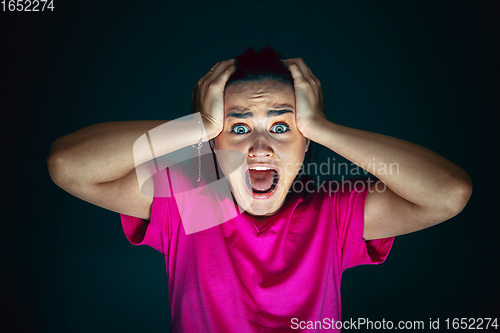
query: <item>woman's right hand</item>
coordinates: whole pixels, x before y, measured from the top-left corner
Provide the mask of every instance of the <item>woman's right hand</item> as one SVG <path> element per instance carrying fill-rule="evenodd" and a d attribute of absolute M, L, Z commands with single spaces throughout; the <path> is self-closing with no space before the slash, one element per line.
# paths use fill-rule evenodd
<path fill-rule="evenodd" d="M 231 59 L 216 63 L 211 69 L 214 71 L 209 71 L 197 82 L 191 95 L 192 107 L 192 113 L 200 112 L 209 139 L 217 136 L 223 130 L 224 120 L 224 91 L 226 83 L 230 76 L 236 71 L 235 59 Z"/>

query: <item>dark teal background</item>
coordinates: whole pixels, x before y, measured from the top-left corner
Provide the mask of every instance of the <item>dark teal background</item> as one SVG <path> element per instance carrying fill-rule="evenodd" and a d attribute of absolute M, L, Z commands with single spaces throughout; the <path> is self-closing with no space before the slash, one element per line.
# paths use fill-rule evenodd
<path fill-rule="evenodd" d="M 190 93 L 197 80 L 218 61 L 235 57 L 249 45 L 257 49 L 267 43 L 290 57 L 302 57 L 322 83 L 328 120 L 347 126 L 390 135 L 428 147 L 464 168 L 472 177 L 474 190 L 468 206 L 457 217 L 426 230 L 397 237 L 388 259 L 380 266 L 358 266 L 345 272 L 342 282 L 342 319 L 364 317 L 373 320 L 424 320 L 454 318 L 500 317 L 499 261 L 498 170 L 500 105 L 499 62 L 499 27 L 500 7 L 498 1 L 363 1 L 243 2 L 89 1 L 54 1 L 55 11 L 40 13 L 0 12 L 1 44 L 0 76 L 3 149 L 2 166 L 5 190 L 2 204 L 1 241 L 1 332 L 169 332 L 168 286 L 163 256 L 149 247 L 132 247 L 123 234 L 119 215 L 75 198 L 51 182 L 45 160 L 52 140 L 91 124 L 109 121 L 149 119 L 174 119 L 190 113 Z M 318 163 L 338 155 L 323 148 L 319 150 Z"/>

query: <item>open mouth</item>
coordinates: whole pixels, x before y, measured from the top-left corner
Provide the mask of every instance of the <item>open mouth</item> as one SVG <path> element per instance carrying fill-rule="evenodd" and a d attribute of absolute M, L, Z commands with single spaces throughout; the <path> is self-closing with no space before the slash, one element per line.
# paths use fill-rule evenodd
<path fill-rule="evenodd" d="M 254 197 L 265 198 L 270 196 L 270 195 L 275 189 L 279 181 L 279 174 L 277 170 L 271 167 L 261 166 L 250 166 L 246 172 L 246 183 L 249 189 L 254 195 Z"/>

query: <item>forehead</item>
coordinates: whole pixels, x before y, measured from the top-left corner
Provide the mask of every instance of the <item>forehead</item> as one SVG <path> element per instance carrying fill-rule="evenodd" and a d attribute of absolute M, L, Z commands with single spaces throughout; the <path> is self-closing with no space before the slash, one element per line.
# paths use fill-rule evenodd
<path fill-rule="evenodd" d="M 288 104 L 295 105 L 294 92 L 290 85 L 276 80 L 262 80 L 260 81 L 255 81 L 241 82 L 230 85 L 226 88 L 224 97 L 226 106 L 228 107 L 237 106 L 247 107 L 253 105 L 263 104 L 267 105 L 278 104 Z"/>

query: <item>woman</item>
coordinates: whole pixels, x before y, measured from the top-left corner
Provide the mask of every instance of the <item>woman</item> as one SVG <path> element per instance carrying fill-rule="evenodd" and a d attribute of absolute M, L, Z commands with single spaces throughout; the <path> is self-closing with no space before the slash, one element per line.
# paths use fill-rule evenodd
<path fill-rule="evenodd" d="M 330 122 L 324 115 L 321 84 L 302 59 L 283 59 L 268 46 L 256 52 L 252 49 L 233 59 L 217 63 L 198 81 L 192 94 L 193 119 L 170 121 L 112 122 L 91 126 L 56 140 L 52 145 L 48 162 L 50 174 L 55 183 L 77 197 L 121 214 L 124 231 L 129 241 L 136 245 L 149 245 L 165 255 L 168 279 L 173 332 L 282 332 L 299 329 L 336 331 L 341 327 L 340 316 L 340 281 L 343 270 L 356 265 L 381 263 L 387 257 L 395 236 L 421 230 L 451 218 L 462 210 L 470 197 L 472 186 L 468 174 L 461 168 L 428 149 L 399 139 L 346 127 Z M 328 148 L 379 178 L 360 178 L 332 186 L 333 182 L 311 184 L 311 178 L 298 177 L 311 140 Z M 188 148 L 196 153 L 193 163 L 184 163 L 185 158 L 171 154 Z M 202 151 L 207 140 L 215 153 L 214 158 Z M 398 165 L 397 173 L 379 166 Z"/>

